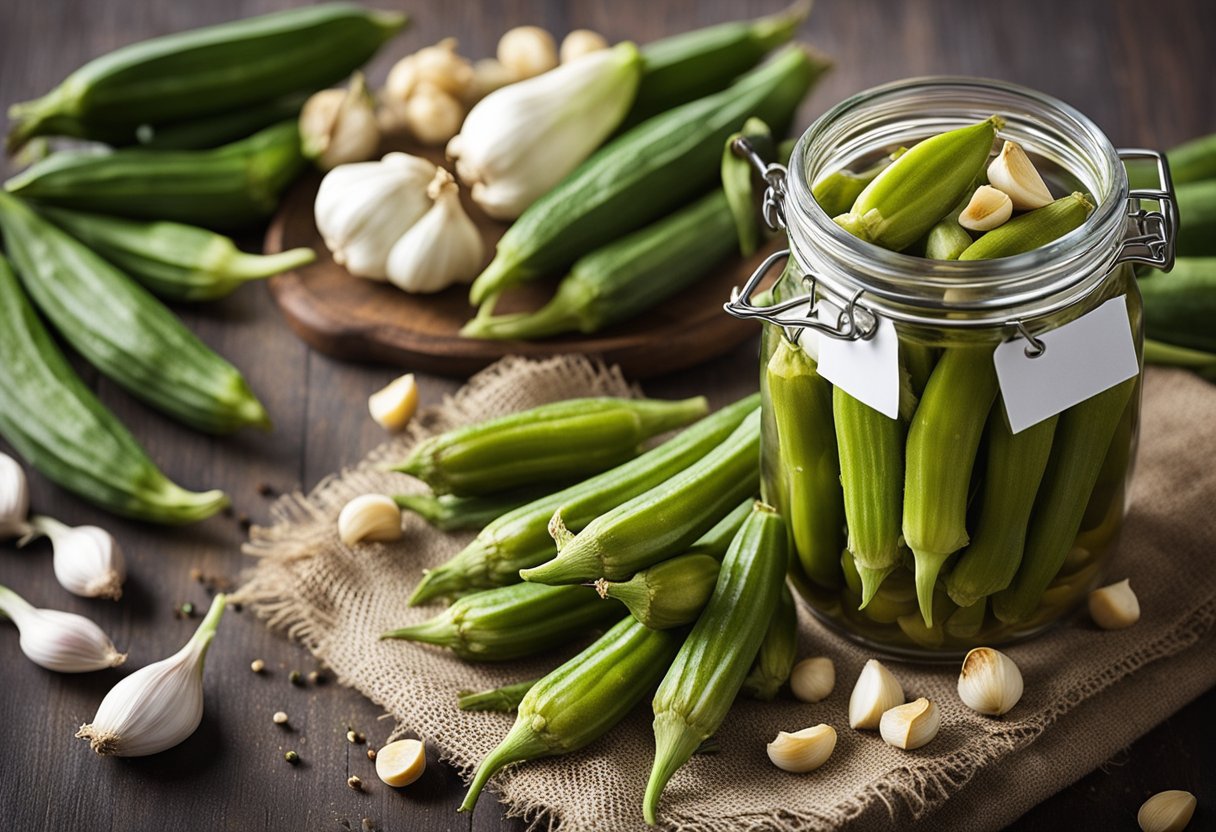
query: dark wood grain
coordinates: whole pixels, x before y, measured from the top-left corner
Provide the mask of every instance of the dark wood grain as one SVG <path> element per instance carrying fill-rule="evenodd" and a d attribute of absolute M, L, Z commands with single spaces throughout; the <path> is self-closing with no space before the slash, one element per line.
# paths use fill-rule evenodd
<path fill-rule="evenodd" d="M 433 764 L 419 785 L 397 793 L 376 782 L 363 748 L 345 743 L 346 725 L 353 725 L 379 744 L 390 730 L 375 705 L 333 684 L 295 689 L 286 681 L 290 669 L 315 669 L 304 650 L 269 633 L 245 611 L 226 618 L 207 665 L 207 716 L 199 733 L 177 749 L 144 761 L 99 760 L 73 735 L 121 673 L 65 677 L 43 672 L 25 662 L 9 624 L 0 626 L 0 827 L 15 830 L 357 830 L 365 816 L 386 830 L 520 830 L 488 799 L 472 817 L 456 815 L 461 782 L 446 766 Z M 175 651 L 198 622 L 173 618 L 175 603 L 206 604 L 206 591 L 188 577 L 192 568 L 234 579 L 242 568 L 240 514 L 264 521 L 268 502 L 258 486 L 281 490 L 304 486 L 359 458 L 383 437 L 365 413 L 364 398 L 392 377 L 394 370 L 335 362 L 305 347 L 286 327 L 264 287 L 250 286 L 222 302 L 178 310 L 201 338 L 240 365 L 276 420 L 275 432 L 219 440 L 200 437 L 159 417 L 83 367 L 85 377 L 172 476 L 191 486 L 220 486 L 234 496 L 234 514 L 174 532 L 113 520 L 33 476 L 34 506 L 71 523 L 102 523 L 120 538 L 132 575 L 123 602 L 89 602 L 69 596 L 54 583 L 44 543 L 22 551 L 0 544 L 0 580 L 40 604 L 92 615 L 140 665 Z M 1205 0 L 983 3 L 975 0 L 820 0 L 803 35 L 837 59 L 837 69 L 821 83 L 802 115 L 802 124 L 842 97 L 879 82 L 925 73 L 979 74 L 1020 82 L 1061 97 L 1093 116 L 1117 144 L 1161 147 L 1216 128 L 1215 4 Z M 5 0 L 0 5 L 0 103 L 41 94 L 87 58 L 142 37 L 284 7 L 292 0 Z M 1189 788 L 1205 807 L 1195 824 L 1212 823 L 1214 694 L 1210 692 L 1096 771 L 1031 812 L 1013 827 L 1019 830 L 1132 829 L 1135 809 L 1149 793 L 1164 788 Z M 695 26 L 779 9 L 783 0 L 722 0 L 472 3 L 413 3 L 417 24 L 371 66 L 372 79 L 382 79 L 393 59 L 446 35 L 457 34 L 467 55 L 489 55 L 499 33 L 516 23 L 538 23 L 559 32 L 581 26 L 640 41 Z M 755 386 L 755 343 L 747 343 L 720 360 L 648 383 L 648 392 L 666 397 L 707 391 L 717 404 Z M 457 386 L 449 380 L 426 376 L 422 385 L 424 404 L 434 403 Z M 291 714 L 291 732 L 271 724 L 270 715 L 279 708 Z M 345 786 L 348 773 L 359 773 L 370 788 L 358 794 Z M 285 748 L 297 749 L 305 764 L 293 769 L 281 760 Z M 248 662 L 263 657 L 272 672 L 254 677 Z"/>

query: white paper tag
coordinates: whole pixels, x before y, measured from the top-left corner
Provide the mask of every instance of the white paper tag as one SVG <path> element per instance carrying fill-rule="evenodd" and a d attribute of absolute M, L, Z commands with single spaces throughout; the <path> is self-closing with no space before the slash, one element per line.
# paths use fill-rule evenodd
<path fill-rule="evenodd" d="M 825 335 L 818 338 L 819 360 L 818 373 L 861 402 L 891 418 L 899 418 L 899 376 L 898 337 L 891 321 L 879 315 L 876 334 L 868 340 L 847 341 Z M 839 309 L 822 298 L 817 307 L 818 319 L 834 325 Z"/>
<path fill-rule="evenodd" d="M 998 346 L 994 355 L 994 364 L 1011 429 L 1015 434 L 1138 374 L 1139 370 L 1125 295 L 1107 301 L 1093 311 L 1055 329 L 1037 336 L 1046 346 L 1046 351 L 1033 359 L 1026 356 L 1027 339 L 1017 337 Z"/>

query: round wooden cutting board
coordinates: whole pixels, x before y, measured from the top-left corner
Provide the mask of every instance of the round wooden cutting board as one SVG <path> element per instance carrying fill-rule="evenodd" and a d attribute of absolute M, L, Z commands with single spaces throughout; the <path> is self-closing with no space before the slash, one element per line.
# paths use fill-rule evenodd
<path fill-rule="evenodd" d="M 288 193 L 267 232 L 264 248 L 271 253 L 299 246 L 312 247 L 318 259 L 307 267 L 275 276 L 268 281 L 272 295 L 294 332 L 322 353 L 345 359 L 383 362 L 418 371 L 466 377 L 507 354 L 539 357 L 580 351 L 621 367 L 629 377 L 644 378 L 684 369 L 731 350 L 757 332 L 757 323 L 733 319 L 721 308 L 735 286 L 741 286 L 763 258 L 732 258 L 689 288 L 641 316 L 590 335 L 573 333 L 536 341 L 492 341 L 460 337 L 459 330 L 475 311 L 467 302 L 467 286 L 457 285 L 435 295 L 410 295 L 388 284 L 354 277 L 332 260 L 315 226 L 312 207 L 321 175 L 309 174 Z M 539 308 L 552 293 L 553 281 L 541 281 L 504 294 L 495 312 L 501 313 Z M 467 210 L 486 238 L 487 264 L 507 224 L 488 219 L 461 191 Z M 438 153 L 399 148 L 441 162 Z"/>

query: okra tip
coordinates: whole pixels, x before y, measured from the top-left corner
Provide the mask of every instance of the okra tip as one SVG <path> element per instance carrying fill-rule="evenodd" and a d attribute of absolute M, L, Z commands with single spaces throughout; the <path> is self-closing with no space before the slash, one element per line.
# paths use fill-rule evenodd
<path fill-rule="evenodd" d="M 451 562 L 424 572 L 422 579 L 407 601 L 407 606 L 418 606 L 441 597 L 451 595 L 468 588 L 468 584 L 460 570 L 456 568 L 451 568 Z"/>
<path fill-rule="evenodd" d="M 933 606 L 934 588 L 943 565 L 953 552 L 945 553 L 939 553 L 919 551 L 914 550 L 915 562 L 915 582 L 918 605 L 926 627 L 933 627 Z"/>
<path fill-rule="evenodd" d="M 481 761 L 458 812 L 468 812 L 474 809 L 480 794 L 490 777 L 509 764 L 521 762 L 550 754 L 551 750 L 547 743 L 533 730 L 528 723 L 517 720 L 502 742 Z"/>
<path fill-rule="evenodd" d="M 856 568 L 862 586 L 860 610 L 865 609 L 876 593 L 885 579 L 896 568 L 893 566 L 874 568 L 857 563 Z"/>
<path fill-rule="evenodd" d="M 542 584 L 555 585 L 577 584 L 603 576 L 603 560 L 594 549 L 594 545 L 569 545 L 562 549 L 558 556 L 538 566 L 520 570 L 520 577 L 525 581 Z"/>
<path fill-rule="evenodd" d="M 666 785 L 675 772 L 683 766 L 707 737 L 687 724 L 680 715 L 669 711 L 656 714 L 654 721 L 656 752 L 643 803 L 643 814 L 648 825 L 656 825 L 658 805 Z"/>
<path fill-rule="evenodd" d="M 460 643 L 458 627 L 451 621 L 445 611 L 425 621 L 412 625 L 385 632 L 380 635 L 380 640 L 399 639 L 429 644 L 444 647 L 451 647 Z"/>

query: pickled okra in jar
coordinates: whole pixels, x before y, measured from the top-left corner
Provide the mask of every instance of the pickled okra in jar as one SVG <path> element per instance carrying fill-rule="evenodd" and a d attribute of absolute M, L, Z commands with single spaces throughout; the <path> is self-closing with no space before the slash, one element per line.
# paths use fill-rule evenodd
<path fill-rule="evenodd" d="M 795 221 L 790 223 L 792 257 L 766 303 L 775 305 L 807 294 L 804 264 L 832 257 L 863 286 L 875 277 L 865 258 L 896 264 L 911 285 L 920 274 L 940 290 L 935 300 L 940 321 L 895 317 L 900 381 L 898 417 L 891 419 L 818 374 L 818 346 L 827 335 L 791 326 L 765 325 L 761 358 L 763 497 L 787 518 L 792 540 L 791 574 L 796 585 L 818 615 L 857 640 L 894 654 L 957 654 L 980 644 L 1000 644 L 1031 636 L 1075 609 L 1101 578 L 1121 528 L 1137 434 L 1140 391 L 1138 374 L 1018 431 L 1012 431 L 992 358 L 998 345 L 1017 336 L 1004 320 L 975 321 L 976 300 L 1001 298 L 1035 274 L 1032 252 L 1057 255 L 1069 240 L 1083 243 L 1101 195 L 1062 164 L 1007 136 L 1001 114 L 891 146 L 870 147 L 868 154 L 814 175 L 801 171 L 819 208 L 830 222 L 861 241 L 821 246 Z M 1035 317 L 1034 331 L 1044 333 L 1081 317 L 1114 298 L 1123 298 L 1138 365 L 1142 341 L 1140 300 L 1131 266 L 1106 259 L 1085 295 L 1069 303 L 1040 302 L 1047 311 Z M 952 267 L 983 260 L 995 276 L 1016 266 L 1008 281 L 949 283 Z M 1026 330 L 1027 358 L 1043 344 Z M 791 164 L 805 164 L 806 147 L 800 148 Z M 799 258 L 799 243 L 816 253 Z"/>

